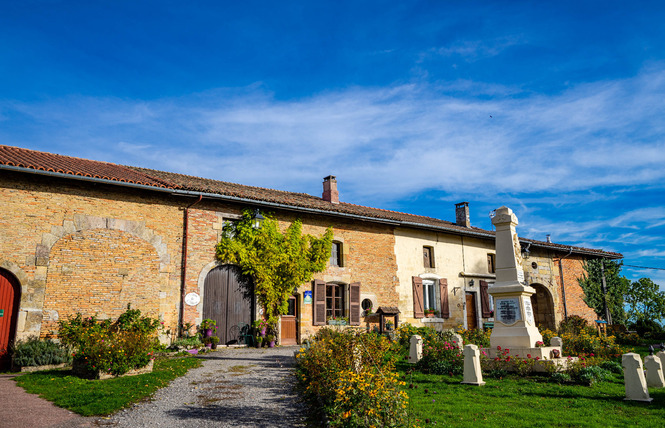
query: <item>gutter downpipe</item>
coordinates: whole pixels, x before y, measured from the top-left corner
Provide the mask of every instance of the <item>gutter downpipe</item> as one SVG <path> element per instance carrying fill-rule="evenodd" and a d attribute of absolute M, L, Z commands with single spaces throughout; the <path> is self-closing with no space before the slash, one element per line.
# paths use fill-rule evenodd
<path fill-rule="evenodd" d="M 573 247 L 571 246 L 568 254 L 564 256 L 559 258 L 559 266 L 561 282 L 562 293 L 564 312 L 564 320 L 567 320 L 568 315 L 567 313 L 567 309 L 565 289 L 565 284 L 562 265 L 562 260 L 568 257 L 572 254 L 573 250 Z"/>
<path fill-rule="evenodd" d="M 179 329 L 178 334 L 182 334 L 182 329 L 184 318 L 184 314 L 186 282 L 187 255 L 188 245 L 188 215 L 189 209 L 200 202 L 203 198 L 203 194 L 199 194 L 199 199 L 189 205 L 184 209 L 183 232 L 182 257 L 181 268 L 181 289 L 180 304 L 178 325 Z"/>

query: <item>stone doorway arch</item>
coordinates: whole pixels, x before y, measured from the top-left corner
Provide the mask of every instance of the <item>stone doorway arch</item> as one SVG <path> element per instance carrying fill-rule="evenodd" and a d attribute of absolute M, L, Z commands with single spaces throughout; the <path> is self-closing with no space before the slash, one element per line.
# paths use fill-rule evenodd
<path fill-rule="evenodd" d="M 533 309 L 534 317 L 537 326 L 540 328 L 555 330 L 555 322 L 554 305 L 552 297 L 549 290 L 541 284 L 530 284 L 536 291 L 531 297 L 531 301 Z"/>

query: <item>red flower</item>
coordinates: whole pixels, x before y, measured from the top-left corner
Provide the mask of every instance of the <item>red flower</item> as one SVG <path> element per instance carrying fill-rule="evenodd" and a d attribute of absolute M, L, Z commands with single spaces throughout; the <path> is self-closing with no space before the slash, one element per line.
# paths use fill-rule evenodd
<path fill-rule="evenodd" d="M 497 346 L 497 350 L 501 350 L 501 346 Z"/>
<path fill-rule="evenodd" d="M 531 358 L 531 354 L 527 354 L 527 358 L 531 359 L 529 358 Z"/>

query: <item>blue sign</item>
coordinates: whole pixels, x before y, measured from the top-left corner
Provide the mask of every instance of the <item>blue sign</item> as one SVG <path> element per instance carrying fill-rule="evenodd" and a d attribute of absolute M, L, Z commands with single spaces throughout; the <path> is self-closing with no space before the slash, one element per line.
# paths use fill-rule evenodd
<path fill-rule="evenodd" d="M 304 301 L 303 299 L 304 304 L 312 304 L 312 291 L 304 291 Z"/>

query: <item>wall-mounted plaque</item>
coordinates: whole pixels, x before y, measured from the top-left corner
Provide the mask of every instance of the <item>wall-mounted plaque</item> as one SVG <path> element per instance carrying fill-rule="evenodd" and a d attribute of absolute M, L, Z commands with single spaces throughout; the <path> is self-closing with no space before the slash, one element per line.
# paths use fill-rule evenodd
<path fill-rule="evenodd" d="M 200 301 L 200 297 L 197 293 L 191 292 L 193 293 L 188 293 L 185 297 L 185 303 L 190 306 L 197 306 Z"/>
<path fill-rule="evenodd" d="M 306 304 L 312 304 L 312 291 L 304 291 L 304 296 L 303 303 Z"/>
<path fill-rule="evenodd" d="M 532 325 L 534 325 L 535 324 L 533 311 L 530 298 L 525 298 L 524 300 L 525 316 L 526 321 Z"/>
<path fill-rule="evenodd" d="M 510 325 L 522 319 L 519 300 L 518 296 L 513 298 L 508 298 L 496 299 L 496 311 L 495 316 L 498 321 L 504 324 Z"/>

